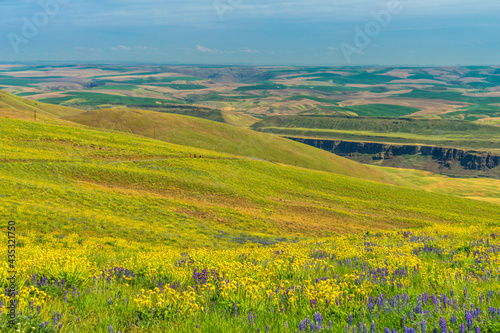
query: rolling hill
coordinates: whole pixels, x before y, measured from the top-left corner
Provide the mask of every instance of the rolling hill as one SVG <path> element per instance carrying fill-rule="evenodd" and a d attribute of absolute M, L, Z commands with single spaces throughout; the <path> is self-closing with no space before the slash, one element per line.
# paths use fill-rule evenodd
<path fill-rule="evenodd" d="M 301 144 L 269 134 L 260 133 L 247 129 L 193 117 L 142 110 L 128 109 L 101 109 L 63 118 L 77 123 L 93 127 L 122 131 L 141 135 L 181 145 L 212 150 L 218 152 L 250 157 L 269 161 L 340 174 L 366 179 L 380 181 L 388 180 L 383 173 L 366 166 L 318 149 Z"/>
<path fill-rule="evenodd" d="M 316 116 L 270 116 L 251 126 L 253 129 L 287 136 L 331 139 L 340 140 L 367 141 L 371 142 L 425 144 L 459 148 L 483 149 L 490 150 L 500 149 L 500 130 L 498 126 L 485 125 L 468 121 L 418 118 L 384 118 L 362 117 Z"/>
<path fill-rule="evenodd" d="M 34 119 L 36 112 L 36 119 L 39 121 L 51 123 L 68 123 L 68 122 L 60 119 L 60 117 L 69 116 L 73 116 L 83 112 L 85 112 L 81 110 L 63 106 L 47 104 L 35 101 L 32 101 L 0 90 L 0 117 L 6 117 L 18 119 L 30 120 Z"/>
<path fill-rule="evenodd" d="M 422 226 L 431 223 L 486 223 L 496 226 L 500 212 L 498 205 L 417 190 L 413 190 L 326 172 L 277 164 L 164 142 L 131 134 L 5 118 L 0 118 L 1 141 L 0 176 L 3 188 L 1 214 L 17 221 L 19 230 L 30 232 L 64 235 L 75 233 L 83 237 L 113 237 L 120 239 L 190 246 L 225 246 L 229 244 L 256 243 L 269 244 L 277 241 L 329 236 L 334 234 Z M 194 151 L 206 158 L 190 158 Z"/>

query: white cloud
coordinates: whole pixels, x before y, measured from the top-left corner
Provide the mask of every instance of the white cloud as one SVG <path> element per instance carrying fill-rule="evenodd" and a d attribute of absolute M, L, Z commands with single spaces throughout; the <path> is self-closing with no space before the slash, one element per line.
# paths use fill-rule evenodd
<path fill-rule="evenodd" d="M 250 53 L 261 54 L 262 52 L 258 50 L 252 49 L 248 47 L 244 47 L 238 50 L 222 50 L 208 47 L 200 45 L 196 45 L 196 49 L 200 52 L 204 53 L 219 54 L 225 54 L 246 53 Z M 186 49 L 186 51 L 190 52 L 190 49 Z"/>
<path fill-rule="evenodd" d="M 153 47 L 141 46 L 131 46 L 119 45 L 115 47 L 109 47 L 109 50 L 113 51 L 131 53 L 149 53 L 154 51 L 158 51 L 158 49 Z"/>
<path fill-rule="evenodd" d="M 99 48 L 95 48 L 79 47 L 75 47 L 75 51 L 78 53 L 84 52 L 85 53 L 99 53 L 103 52 L 103 50 Z"/>
<path fill-rule="evenodd" d="M 328 47 L 327 50 L 329 54 L 333 54 L 338 52 L 336 51 L 340 50 L 336 47 Z"/>
<path fill-rule="evenodd" d="M 261 51 L 257 50 L 250 49 L 249 47 L 244 47 L 244 48 L 240 50 L 240 52 L 247 53 L 261 53 Z"/>
<path fill-rule="evenodd" d="M 216 49 L 212 49 L 204 46 L 198 45 L 196 45 L 196 47 L 200 52 L 205 53 L 222 53 L 224 52 Z"/>
<path fill-rule="evenodd" d="M 116 47 L 110 47 L 110 50 L 115 51 L 132 51 L 132 48 L 127 46 L 121 45 L 120 45 Z"/>

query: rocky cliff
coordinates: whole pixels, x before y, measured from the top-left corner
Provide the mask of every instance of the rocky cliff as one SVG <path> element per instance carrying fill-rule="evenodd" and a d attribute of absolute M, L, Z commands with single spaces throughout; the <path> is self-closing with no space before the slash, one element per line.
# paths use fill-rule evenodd
<path fill-rule="evenodd" d="M 500 166 L 500 155 L 494 155 L 486 152 L 476 151 L 468 151 L 460 149 L 430 146 L 410 145 L 399 145 L 365 142 L 358 142 L 334 140 L 306 139 L 302 138 L 288 138 L 300 142 L 325 150 L 326 150 L 341 156 L 349 157 L 353 154 L 360 154 L 373 155 L 372 160 L 388 159 L 392 159 L 397 156 L 408 155 L 416 155 L 429 156 L 444 167 L 448 168 L 452 165 L 458 164 L 465 170 L 469 170 L 486 171 L 494 168 Z"/>

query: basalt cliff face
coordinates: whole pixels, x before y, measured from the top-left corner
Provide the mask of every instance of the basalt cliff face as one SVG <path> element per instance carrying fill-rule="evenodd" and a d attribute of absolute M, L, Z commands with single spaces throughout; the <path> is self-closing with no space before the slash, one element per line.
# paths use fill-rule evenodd
<path fill-rule="evenodd" d="M 468 151 L 460 149 L 418 145 L 398 145 L 378 143 L 331 140 L 296 138 L 288 138 L 293 140 L 325 150 L 326 150 L 341 156 L 350 157 L 354 154 L 361 154 L 372 155 L 374 161 L 383 159 L 388 160 L 393 159 L 398 156 L 407 155 L 416 155 L 429 156 L 444 168 L 449 168 L 453 165 L 460 165 L 464 170 L 487 171 L 496 167 L 500 166 L 500 155 L 494 155 L 486 152 L 476 151 Z"/>

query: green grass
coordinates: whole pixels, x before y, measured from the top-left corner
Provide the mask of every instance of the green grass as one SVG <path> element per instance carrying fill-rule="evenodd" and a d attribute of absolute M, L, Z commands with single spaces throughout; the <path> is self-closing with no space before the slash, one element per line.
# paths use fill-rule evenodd
<path fill-rule="evenodd" d="M 176 81 L 186 81 L 190 82 L 195 81 L 201 81 L 205 80 L 205 79 L 197 77 L 187 77 L 189 76 L 183 77 L 158 77 L 150 76 L 150 77 L 134 79 L 120 80 L 114 81 L 122 83 L 142 85 L 147 84 L 159 84 L 170 83 Z"/>
<path fill-rule="evenodd" d="M 461 148 L 484 149 L 500 149 L 500 127 L 483 125 L 466 121 L 435 119 L 401 118 L 373 118 L 310 116 L 271 116 L 253 125 L 252 128 L 263 131 L 284 135 L 298 137 L 307 137 L 344 140 L 394 143 L 425 144 Z"/>
<path fill-rule="evenodd" d="M 264 83 L 255 85 L 239 87 L 233 91 L 239 92 L 243 92 L 255 90 L 279 90 L 286 89 L 290 88 L 290 86 L 279 84 L 268 82 L 270 83 Z"/>
<path fill-rule="evenodd" d="M 486 126 L 475 123 L 464 121 L 454 121 L 438 119 L 410 118 L 383 118 L 349 117 L 308 116 L 307 116 L 271 116 L 254 125 L 254 128 L 265 127 L 270 125 L 280 127 L 300 127 L 305 128 L 328 129 L 361 130 L 374 131 L 382 133 L 391 132 L 414 133 L 426 133 L 430 134 L 437 131 L 442 132 L 460 132 L 471 131 L 479 135 L 483 134 L 485 135 L 498 134 L 499 129 L 494 126 Z"/>
<path fill-rule="evenodd" d="M 397 183 L 409 188 L 422 189 L 433 192 L 473 199 L 489 201 L 500 205 L 500 179 L 486 178 L 462 178 L 450 177 L 435 174 L 425 171 L 396 168 L 380 168 L 385 172 Z"/>
<path fill-rule="evenodd" d="M 384 104 L 367 104 L 363 105 L 352 106 L 334 107 L 329 107 L 332 109 L 337 111 L 348 112 L 352 112 L 356 114 L 361 117 L 399 117 L 413 114 L 421 110 L 416 108 L 396 105 Z"/>
<path fill-rule="evenodd" d="M 15 78 L 0 78 L 0 85 L 11 86 L 20 86 L 18 87 L 30 86 L 39 81 L 40 80 L 32 80 L 21 78 L 23 79 Z"/>
<path fill-rule="evenodd" d="M 100 86 L 92 88 L 92 90 L 122 90 L 131 91 L 139 88 L 137 87 L 139 86 L 123 84 L 124 85 L 118 85 L 114 84 L 116 85 L 108 85 Z"/>
<path fill-rule="evenodd" d="M 209 88 L 207 87 L 202 85 L 192 84 L 168 84 L 164 85 L 167 86 L 173 89 L 180 90 L 196 90 Z"/>
<path fill-rule="evenodd" d="M 65 121 L 59 119 L 58 117 L 75 115 L 84 111 L 63 106 L 50 105 L 36 101 L 32 101 L 0 90 L 0 116 L 5 117 L 30 120 L 36 115 L 38 121 L 54 123 L 61 123 Z"/>
<path fill-rule="evenodd" d="M 66 119 L 88 126 L 124 131 L 142 135 L 182 145 L 255 158 L 313 169 L 379 180 L 383 179 L 383 177 L 364 166 L 320 150 L 272 135 L 259 133 L 252 130 L 215 122 L 203 119 L 171 114 L 139 110 L 107 109 L 88 112 L 79 116 L 67 118 Z M 228 116 L 222 113 L 218 115 L 222 117 Z"/>
<path fill-rule="evenodd" d="M 342 100 L 336 100 L 323 98 L 319 97 L 304 95 L 294 95 L 284 100 L 295 100 L 299 101 L 304 100 L 309 100 L 316 101 L 322 103 L 326 103 L 334 105 L 338 105 L 338 103 Z"/>
<path fill-rule="evenodd" d="M 53 104 L 80 105 L 88 105 L 92 106 L 103 105 L 124 105 L 131 106 L 135 105 L 154 106 L 171 103 L 176 104 L 183 103 L 179 101 L 160 99 L 141 97 L 123 96 L 106 94 L 83 92 L 68 92 L 68 96 L 40 99 L 41 102 Z"/>
<path fill-rule="evenodd" d="M 24 92 L 20 93 L 17 93 L 14 95 L 22 97 L 30 96 L 38 94 L 37 92 Z"/>
<path fill-rule="evenodd" d="M 377 183 L 345 176 L 236 157 L 125 134 L 1 118 L 0 125 L 3 134 L 0 144 L 4 156 L 0 158 L 0 176 L 6 189 L 2 202 L 2 213 L 19 222 L 19 227 L 49 232 L 56 230 L 65 233 L 76 232 L 82 235 L 121 237 L 130 240 L 140 236 L 143 240 L 182 245 L 212 245 L 215 238 L 220 245 L 229 243 L 242 233 L 267 238 L 290 236 L 322 236 L 362 230 L 390 229 L 399 226 L 418 226 L 433 222 L 497 222 L 500 206 Z M 203 154 L 205 158 L 188 158 L 192 153 Z M 124 160 L 144 160 L 130 163 Z"/>

